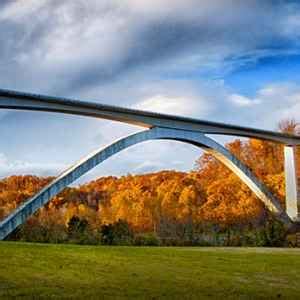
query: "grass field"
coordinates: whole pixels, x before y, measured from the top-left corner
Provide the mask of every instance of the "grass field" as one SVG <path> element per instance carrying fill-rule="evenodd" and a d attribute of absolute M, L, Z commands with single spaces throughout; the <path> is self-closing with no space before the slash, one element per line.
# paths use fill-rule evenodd
<path fill-rule="evenodd" d="M 32 244 L 7 242 L 0 242 L 0 298 L 7 299 L 13 298 L 32 299 L 66 298 L 75 299 L 197 299 L 300 299 L 300 250 L 292 249 L 224 248 L 174 248 L 116 247 Z"/>

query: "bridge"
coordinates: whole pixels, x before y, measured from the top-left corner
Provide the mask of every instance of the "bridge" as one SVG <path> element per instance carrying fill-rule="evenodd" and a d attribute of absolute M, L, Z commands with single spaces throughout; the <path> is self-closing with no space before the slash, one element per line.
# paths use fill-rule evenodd
<path fill-rule="evenodd" d="M 113 155 L 133 145 L 149 140 L 172 140 L 187 143 L 199 147 L 219 160 L 240 178 L 255 194 L 264 204 L 268 210 L 290 230 L 299 227 L 300 221 L 299 207 L 300 203 L 300 197 L 296 167 L 296 148 L 300 143 L 300 137 L 288 134 L 220 123 L 151 112 L 76 100 L 17 92 L 6 90 L 0 90 L 0 109 L 36 111 L 78 115 L 110 120 L 136 125 L 147 129 L 121 139 L 88 155 L 66 170 L 45 187 L 5 218 L 0 224 L 0 240 L 4 239 L 39 209 L 70 184 L 99 164 Z M 286 194 L 285 207 L 281 205 L 279 200 L 244 164 L 224 147 L 206 134 L 218 134 L 260 139 L 284 144 Z"/>

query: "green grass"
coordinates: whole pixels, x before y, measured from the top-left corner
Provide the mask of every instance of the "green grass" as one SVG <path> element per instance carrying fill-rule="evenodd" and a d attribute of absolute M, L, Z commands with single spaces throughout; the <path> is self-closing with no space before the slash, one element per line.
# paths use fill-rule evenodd
<path fill-rule="evenodd" d="M 224 248 L 174 248 L 118 247 L 61 245 L 32 244 L 26 243 L 0 242 L 0 298 L 45 299 L 53 298 L 86 299 L 225 299 L 300 299 L 300 250 L 292 249 Z"/>

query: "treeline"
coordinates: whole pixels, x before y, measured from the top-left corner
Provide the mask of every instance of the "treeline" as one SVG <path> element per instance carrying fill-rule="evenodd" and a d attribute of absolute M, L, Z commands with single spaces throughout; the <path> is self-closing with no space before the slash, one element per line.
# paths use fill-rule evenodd
<path fill-rule="evenodd" d="M 29 241 L 50 242 L 64 242 L 104 244 L 165 245 L 244 245 L 281 246 L 286 244 L 286 233 L 282 225 L 273 219 L 261 202 L 235 175 L 210 155 L 204 154 L 197 161 L 195 170 L 188 173 L 172 171 L 165 171 L 143 175 L 116 177 L 104 177 L 75 188 L 67 188 L 17 230 L 10 238 Z M 236 140 L 228 144 L 227 148 L 246 164 L 278 197 L 284 206 L 285 188 L 284 184 L 283 145 L 251 139 L 246 141 Z M 0 181 L 0 218 L 3 218 L 42 187 L 53 179 L 30 176 L 13 176 Z M 280 124 L 282 129 L 295 132 L 296 123 L 292 121 Z"/>

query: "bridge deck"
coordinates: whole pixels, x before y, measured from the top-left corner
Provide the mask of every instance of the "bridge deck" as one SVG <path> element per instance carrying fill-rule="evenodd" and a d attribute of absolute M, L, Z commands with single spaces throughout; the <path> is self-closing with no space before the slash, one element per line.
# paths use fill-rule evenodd
<path fill-rule="evenodd" d="M 126 108 L 89 102 L 67 99 L 59 97 L 53 97 L 19 92 L 7 90 L 0 90 L 0 109 L 6 109 L 29 110 L 53 112 L 86 116 L 122 122 L 148 128 L 156 127 L 156 126 L 168 128 L 196 131 L 212 134 L 217 134 L 238 136 L 261 139 L 273 141 L 289 145 L 300 145 L 300 137 L 282 133 L 271 131 L 252 128 L 214 122 L 172 115 L 157 113 Z"/>

